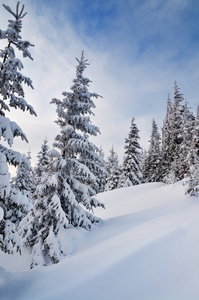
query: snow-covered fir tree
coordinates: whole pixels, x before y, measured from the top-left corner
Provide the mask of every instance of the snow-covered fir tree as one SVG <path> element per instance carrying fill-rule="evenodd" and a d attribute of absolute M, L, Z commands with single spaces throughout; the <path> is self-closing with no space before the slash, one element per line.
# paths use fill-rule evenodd
<path fill-rule="evenodd" d="M 89 145 L 90 145 L 88 149 L 91 149 L 88 151 L 91 151 L 91 154 L 89 154 L 83 151 L 79 154 L 79 158 L 78 160 L 81 164 L 86 166 L 91 172 L 95 177 L 96 180 L 90 183 L 90 185 L 93 189 L 95 194 L 97 194 L 100 190 L 102 187 L 103 178 L 105 179 L 107 175 L 107 172 L 104 166 L 105 162 L 103 156 L 101 156 L 100 151 L 100 149 L 94 145 L 89 141 Z M 86 139 L 84 141 L 87 145 L 88 143 L 88 135 L 86 135 Z"/>
<path fill-rule="evenodd" d="M 13 249 L 19 250 L 21 245 L 21 241 L 19 236 L 17 234 L 15 229 L 15 225 L 11 221 L 6 219 L 5 214 L 7 211 L 6 203 L 8 198 L 10 194 L 10 184 L 9 182 L 10 178 L 10 174 L 8 171 L 8 166 L 6 163 L 6 158 L 4 154 L 0 152 L 0 203 L 1 211 L 0 209 L 1 214 L 0 225 L 0 249 L 8 253 L 13 253 Z"/>
<path fill-rule="evenodd" d="M 194 126 L 193 133 L 192 141 L 190 149 L 187 157 L 189 169 L 190 169 L 190 176 L 188 182 L 188 186 L 186 190 L 186 194 L 188 194 L 192 196 L 198 196 L 199 194 L 199 107 L 198 105 L 197 109 Z"/>
<path fill-rule="evenodd" d="M 95 173 L 95 174 L 97 181 L 98 187 L 96 192 L 99 193 L 104 192 L 106 184 L 106 180 L 107 180 L 108 173 L 106 169 L 106 163 L 104 159 L 104 152 L 101 146 L 99 150 L 99 155 L 102 159 L 101 160 L 100 166 L 102 167 L 97 170 L 99 171 Z M 101 172 L 101 168 L 103 168 L 103 172 Z"/>
<path fill-rule="evenodd" d="M 7 207 L 5 215 L 5 220 L 9 220 L 13 223 L 15 224 L 15 228 L 17 231 L 20 221 L 25 217 L 32 207 L 32 200 L 28 194 L 24 193 L 16 188 L 15 187 L 11 187 L 10 194 L 7 198 L 6 201 L 6 205 Z"/>
<path fill-rule="evenodd" d="M 171 118 L 172 106 L 170 98 L 170 94 L 168 92 L 167 102 L 167 106 L 166 115 L 163 121 L 162 136 L 162 141 L 161 160 L 161 180 L 165 181 L 164 180 L 168 174 L 169 170 L 171 166 L 171 137 L 172 133 L 171 122 Z"/>
<path fill-rule="evenodd" d="M 120 183 L 123 187 L 127 186 L 136 185 L 140 184 L 142 181 L 141 158 L 141 151 L 142 149 L 139 143 L 139 131 L 136 124 L 135 125 L 135 120 L 133 117 L 131 121 L 130 131 L 128 136 L 129 137 L 125 139 L 125 147 L 124 145 L 125 150 L 124 159 L 122 169 L 122 175 Z"/>
<path fill-rule="evenodd" d="M 7 12 L 11 14 L 14 19 L 8 21 L 8 28 L 5 30 L 0 30 L 0 39 L 5 41 L 6 45 L 4 49 L 0 49 L 0 138 L 3 138 L 7 143 L 9 147 L 8 148 L 4 145 L 0 145 L 1 162 L 3 165 L 3 170 L 1 174 L 4 179 L 4 186 L 10 187 L 6 169 L 6 162 L 15 166 L 23 161 L 20 153 L 10 149 L 13 144 L 13 139 L 18 136 L 23 140 L 27 141 L 27 137 L 19 126 L 15 122 L 10 120 L 5 114 L 10 111 L 11 108 L 20 109 L 23 111 L 28 110 L 30 114 L 37 115 L 31 105 L 28 104 L 24 98 L 25 96 L 23 85 L 24 84 L 33 88 L 31 79 L 25 76 L 21 72 L 23 66 L 22 62 L 15 55 L 15 49 L 22 52 L 23 56 L 32 59 L 31 55 L 28 49 L 32 44 L 26 40 L 22 40 L 20 33 L 22 28 L 22 20 L 26 14 L 24 11 L 24 4 L 20 10 L 19 1 L 16 7 L 16 13 L 8 5 L 3 5 Z M 2 250 L 9 253 L 13 251 L 13 245 L 18 249 L 19 247 L 19 239 L 15 231 L 15 225 L 10 221 L 12 218 L 12 211 L 8 205 L 16 201 L 6 193 L 4 193 L 5 189 L 1 185 L 0 190 L 1 197 L 0 201 L 1 211 L 3 208 L 4 216 L 1 221 L 0 232 L 0 246 Z M 9 214 L 10 220 L 7 218 Z"/>
<path fill-rule="evenodd" d="M 26 196 L 26 195 L 21 194 L 21 192 L 15 188 L 11 188 L 9 181 L 10 177 L 10 173 L 8 171 L 8 166 L 6 163 L 6 158 L 4 154 L 0 152 L 0 203 L 1 211 L 0 230 L 1 234 L 0 235 L 0 249 L 7 253 L 11 254 L 15 251 L 21 251 L 21 247 L 22 243 L 21 238 L 18 234 L 16 230 L 18 226 L 20 221 L 27 213 L 27 212 L 31 207 L 31 205 Z"/>
<path fill-rule="evenodd" d="M 28 155 L 22 154 L 22 162 L 18 165 L 17 169 L 16 176 L 12 178 L 11 182 L 11 186 L 10 193 L 6 200 L 6 205 L 7 209 L 5 215 L 5 219 L 7 219 L 14 223 L 17 229 L 20 222 L 26 215 L 30 209 L 31 209 L 32 205 L 31 201 L 32 195 L 35 189 L 33 172 L 30 161 L 31 157 L 28 151 Z"/>
<path fill-rule="evenodd" d="M 10 194 L 6 201 L 6 205 L 7 209 L 5 216 L 5 218 L 15 223 L 16 228 L 18 228 L 20 222 L 26 215 L 32 207 L 32 196 L 36 188 L 34 179 L 34 175 L 30 159 L 31 161 L 30 150 L 26 155 L 22 153 L 22 159 L 21 163 L 17 167 L 16 176 L 12 178 L 11 183 L 11 187 Z"/>
<path fill-rule="evenodd" d="M 188 180 L 188 187 L 186 189 L 185 194 L 187 194 L 191 196 L 198 196 L 199 194 L 199 160 L 198 158 L 198 162 L 193 165 L 191 163 L 190 169 L 190 176 Z M 193 156 L 194 158 L 194 155 L 191 150 L 190 153 L 190 157 Z M 190 161 L 191 162 L 191 158 Z"/>
<path fill-rule="evenodd" d="M 177 181 L 181 179 L 182 179 L 180 175 L 179 164 L 178 162 L 180 157 L 181 145 L 183 141 L 183 136 L 184 114 L 184 106 L 182 103 L 184 99 L 182 94 L 179 92 L 179 88 L 175 80 L 174 85 L 174 93 L 173 97 L 172 110 L 170 115 L 171 129 L 171 136 L 170 149 L 169 154 L 170 152 L 169 164 L 170 166 L 168 170 L 168 174 L 165 177 L 164 181 L 170 183 Z"/>
<path fill-rule="evenodd" d="M 171 131 L 171 138 L 169 156 L 169 163 L 167 175 L 163 179 L 164 182 L 171 183 L 180 180 L 189 175 L 189 169 L 187 159 L 187 155 L 189 150 L 191 146 L 192 134 L 194 123 L 194 119 L 195 119 L 193 114 L 189 109 L 186 100 L 184 105 L 183 102 L 183 97 L 181 93 L 180 95 L 179 89 L 175 81 L 174 88 L 174 97 L 172 106 L 172 110 L 170 115 Z"/>
<path fill-rule="evenodd" d="M 199 157 L 199 105 L 197 108 L 195 120 L 194 125 L 193 133 L 192 133 L 193 135 L 192 140 L 191 149 L 193 149 L 196 155 L 196 157 Z"/>
<path fill-rule="evenodd" d="M 105 207 L 95 197 L 97 182 L 96 178 L 92 171 L 99 166 L 101 159 L 98 148 L 94 144 L 89 141 L 89 136 L 98 134 L 100 129 L 91 123 L 90 116 L 95 105 L 92 98 L 99 98 L 98 94 L 88 92 L 90 80 L 82 75 L 88 64 L 82 51 L 81 59 L 77 59 L 78 63 L 76 70 L 76 77 L 71 88 L 72 92 L 63 92 L 64 100 L 53 99 L 52 103 L 56 104 L 58 118 L 55 122 L 60 126 L 60 133 L 56 136 L 54 145 L 59 151 L 54 149 L 49 152 L 51 158 L 41 182 L 36 191 L 37 195 L 33 204 L 33 209 L 21 223 L 20 232 L 24 239 L 26 246 L 30 247 L 33 256 L 32 267 L 39 264 L 47 265 L 58 262 L 66 253 L 60 239 L 61 235 L 59 233 L 69 227 L 82 227 L 86 229 L 91 229 L 92 225 L 99 222 L 99 218 L 93 215 L 93 208 L 98 207 Z M 92 170 L 89 168 L 92 164 Z"/>
<path fill-rule="evenodd" d="M 62 237 L 67 235 L 66 230 L 69 226 L 69 222 L 65 213 L 62 208 L 59 193 L 60 183 L 59 181 L 60 177 L 57 171 L 59 167 L 58 165 L 58 157 L 60 163 L 63 163 L 60 153 L 52 149 L 49 153 L 49 157 L 52 161 L 56 157 L 57 159 L 52 163 L 46 165 L 45 171 L 42 175 L 41 181 L 37 188 L 32 208 L 26 216 L 20 223 L 18 231 L 22 237 L 24 246 L 29 249 L 32 256 L 30 268 L 40 265 L 47 265 L 59 262 L 60 259 L 69 253 L 65 247 L 65 243 L 62 244 Z M 67 188 L 64 192 L 68 193 Z M 70 205 L 73 205 L 72 200 Z"/>
<path fill-rule="evenodd" d="M 18 165 L 16 173 L 16 176 L 12 178 L 12 186 L 19 190 L 22 194 L 27 195 L 28 198 L 33 192 L 34 192 L 36 188 L 34 180 L 34 174 L 33 169 L 31 165 L 31 158 L 30 151 L 26 154 L 22 154 L 22 160 L 20 164 Z"/>
<path fill-rule="evenodd" d="M 191 148 L 192 138 L 193 134 L 195 117 L 194 117 L 193 113 L 189 111 L 187 101 L 185 101 L 183 116 L 183 140 L 180 146 L 180 151 L 179 158 L 177 163 L 179 164 L 178 168 L 179 170 L 179 178 L 182 179 L 189 176 L 190 175 L 190 171 L 189 164 L 187 158 L 189 151 Z"/>
<path fill-rule="evenodd" d="M 34 171 L 36 176 L 36 180 L 37 184 L 39 184 L 41 180 L 42 175 L 46 172 L 46 169 L 50 161 L 48 153 L 49 151 L 48 141 L 47 138 L 45 138 L 41 147 L 41 149 L 38 153 L 37 158 L 38 159 L 35 169 L 34 167 Z"/>
<path fill-rule="evenodd" d="M 141 161 L 142 177 L 142 183 L 144 183 L 148 182 L 147 175 L 147 171 L 149 170 L 148 161 L 148 152 L 149 151 L 145 150 L 142 152 L 141 159 L 142 157 Z"/>
<path fill-rule="evenodd" d="M 97 182 L 96 178 L 92 171 L 96 168 L 100 168 L 100 164 L 102 159 L 99 155 L 99 150 L 93 143 L 89 141 L 89 136 L 95 136 L 100 132 L 98 127 L 92 124 L 90 117 L 90 115 L 94 115 L 92 110 L 96 107 L 92 98 L 99 98 L 98 94 L 89 92 L 88 90 L 90 79 L 83 76 L 83 73 L 87 67 L 88 63 L 84 56 L 84 51 L 82 51 L 81 59 L 77 59 L 78 63 L 76 70 L 76 77 L 73 81 L 71 89 L 72 92 L 63 92 L 63 101 L 55 98 L 50 102 L 57 106 L 57 111 L 58 118 L 55 122 L 60 126 L 61 132 L 55 137 L 54 147 L 59 149 L 60 151 L 64 166 L 60 165 L 58 171 L 63 177 L 64 184 L 61 182 L 60 198 L 62 202 L 62 206 L 70 223 L 76 226 L 80 226 L 89 229 L 92 223 L 98 222 L 98 219 L 86 211 L 82 220 L 82 214 L 78 215 L 79 203 L 87 209 L 92 211 L 93 208 L 99 206 L 104 207 L 94 196 L 96 192 Z M 77 203 L 77 205 L 71 205 L 71 199 L 74 199 Z M 65 189 L 69 189 L 69 193 L 65 195 Z M 58 156 L 58 162 L 60 159 Z"/>
<path fill-rule="evenodd" d="M 118 188 L 119 186 L 119 182 L 121 174 L 121 168 L 119 164 L 118 154 L 115 151 L 113 145 L 112 146 L 110 150 L 110 155 L 107 157 L 106 168 L 108 175 L 106 179 L 105 191 L 113 190 Z"/>
<path fill-rule="evenodd" d="M 152 128 L 149 148 L 147 156 L 145 159 L 145 163 L 146 165 L 144 167 L 145 172 L 143 174 L 143 178 L 145 182 L 157 182 L 161 180 L 161 166 L 160 164 L 161 160 L 160 141 L 160 135 L 158 131 L 158 127 L 154 119 L 153 118 L 152 124 Z"/>

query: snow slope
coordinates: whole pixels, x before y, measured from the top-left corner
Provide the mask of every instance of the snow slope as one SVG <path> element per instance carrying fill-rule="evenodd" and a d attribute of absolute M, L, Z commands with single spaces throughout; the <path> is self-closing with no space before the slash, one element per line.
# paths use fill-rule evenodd
<path fill-rule="evenodd" d="M 98 199 L 106 204 L 106 210 L 98 210 L 96 214 L 103 219 L 102 223 L 90 232 L 80 229 L 74 229 L 68 230 L 68 237 L 63 237 L 72 253 L 56 265 L 45 267 L 39 267 L 32 270 L 28 270 L 29 257 L 10 256 L 0 253 L 0 300 L 54 300 L 58 299 L 83 300 L 107 300 L 111 299 L 118 300 L 199 300 L 199 294 L 199 198 L 185 197 L 182 182 L 172 185 L 164 185 L 156 183 L 145 184 L 107 192 L 98 195 Z"/>

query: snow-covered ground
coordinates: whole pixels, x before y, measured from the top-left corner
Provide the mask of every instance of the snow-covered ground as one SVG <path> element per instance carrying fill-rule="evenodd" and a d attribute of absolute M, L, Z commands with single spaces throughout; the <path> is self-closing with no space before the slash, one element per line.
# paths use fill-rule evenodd
<path fill-rule="evenodd" d="M 174 185 L 164 185 L 156 183 L 145 184 L 104 193 L 98 195 L 98 199 L 106 204 L 106 210 L 100 209 L 95 213 L 103 219 L 102 223 L 90 232 L 80 229 L 70 229 L 64 240 L 72 253 L 58 264 L 47 267 L 39 267 L 29 271 L 29 257 L 24 254 L 23 258 L 18 255 L 10 256 L 0 253 L 0 300 L 54 300 L 58 299 L 83 300 L 107 300 L 111 299 L 118 300 L 199 300 L 199 198 L 187 197 L 184 194 L 185 187 L 180 182 Z"/>

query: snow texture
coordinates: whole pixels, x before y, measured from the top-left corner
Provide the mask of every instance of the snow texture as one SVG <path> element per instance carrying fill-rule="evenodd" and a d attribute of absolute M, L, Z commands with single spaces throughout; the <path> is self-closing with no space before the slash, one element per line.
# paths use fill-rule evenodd
<path fill-rule="evenodd" d="M 10 173 L 8 171 L 8 167 L 6 163 L 6 158 L 4 154 L 0 152 L 0 197 L 1 199 L 5 199 L 5 197 L 9 194 L 10 190 L 9 179 L 10 181 Z"/>
<path fill-rule="evenodd" d="M 174 185 L 165 185 L 158 183 L 148 183 L 98 194 L 98 200 L 105 203 L 107 209 L 97 213 L 103 220 L 100 226 L 89 232 L 81 228 L 69 228 L 62 232 L 62 242 L 71 254 L 67 256 L 58 264 L 47 267 L 38 267 L 33 270 L 29 270 L 30 257 L 25 253 L 21 256 L 16 254 L 9 256 L 0 252 L 0 290 L 1 300 L 36 300 L 73 299 L 100 300 L 105 299 L 124 300 L 179 300 L 198 300 L 199 294 L 198 280 L 199 276 L 199 240 L 198 236 L 199 208 L 198 197 L 185 197 L 182 180 Z"/>

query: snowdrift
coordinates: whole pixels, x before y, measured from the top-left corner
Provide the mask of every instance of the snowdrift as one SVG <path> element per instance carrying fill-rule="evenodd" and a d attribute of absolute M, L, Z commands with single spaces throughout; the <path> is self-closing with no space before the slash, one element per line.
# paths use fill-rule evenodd
<path fill-rule="evenodd" d="M 25 252 L 22 258 L 18 254 L 11 256 L 0 253 L 0 300 L 7 300 L 45 300 L 66 299 L 77 300 L 106 300 L 110 299 L 119 300 L 179 300 L 199 300 L 199 294 L 199 198 L 185 196 L 183 182 L 173 185 L 165 185 L 157 183 L 151 183 L 103 193 L 98 195 L 98 199 L 105 204 L 106 209 L 96 210 L 96 215 L 102 218 L 101 224 L 90 232 L 80 229 L 74 229 L 68 230 L 68 236 L 63 238 L 72 253 L 64 258 L 59 264 L 46 267 L 39 267 L 28 271 L 30 257 Z"/>

